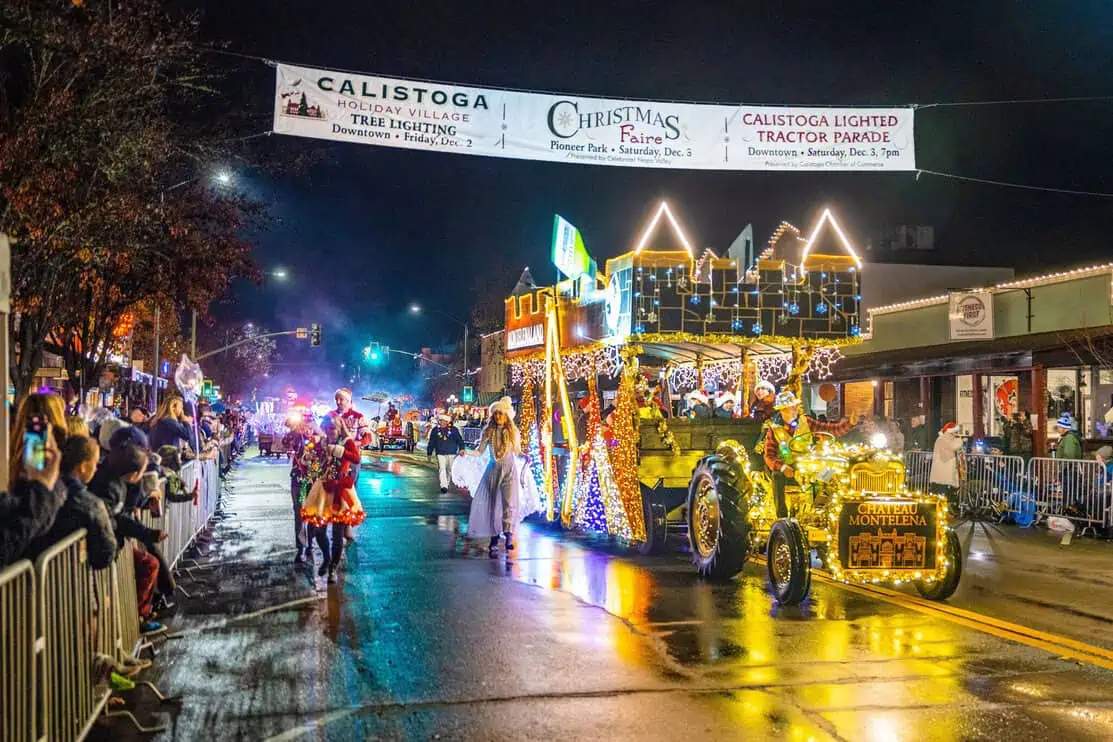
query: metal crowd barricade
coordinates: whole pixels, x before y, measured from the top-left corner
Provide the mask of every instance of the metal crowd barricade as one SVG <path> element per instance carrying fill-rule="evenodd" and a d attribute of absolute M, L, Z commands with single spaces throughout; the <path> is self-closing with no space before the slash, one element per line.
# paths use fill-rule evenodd
<path fill-rule="evenodd" d="M 115 614 L 117 621 L 117 659 L 133 654 L 140 641 L 138 597 L 135 573 L 133 546 L 129 540 L 120 551 L 113 566 L 115 589 Z"/>
<path fill-rule="evenodd" d="M 132 541 L 127 541 L 109 568 L 93 571 L 88 563 L 84 530 L 79 530 L 45 550 L 34 564 L 25 560 L 0 571 L 0 742 L 71 742 L 85 737 L 110 695 L 107 684 L 96 685 L 94 675 L 95 655 L 101 653 L 120 660 L 134 653 L 141 643 Z M 168 504 L 160 518 L 154 518 L 149 511 L 141 511 L 138 518 L 146 525 L 170 533 L 163 547 L 168 558 L 175 564 L 215 511 L 219 498 L 219 464 L 215 459 L 189 463 L 182 471 L 189 489 L 200 480 L 198 505 L 191 502 Z"/>
<path fill-rule="evenodd" d="M 177 503 L 164 502 L 162 515 L 156 518 L 147 510 L 140 511 L 139 520 L 148 527 L 167 532 L 168 536 L 161 546 L 164 555 L 172 566 L 176 566 L 185 552 L 191 545 L 199 532 L 207 526 L 218 505 L 220 488 L 219 464 L 216 458 L 186 462 L 179 471 L 186 492 L 190 492 L 198 485 L 198 501 L 195 506 L 192 501 Z"/>
<path fill-rule="evenodd" d="M 978 513 L 999 513 L 1009 508 L 1010 497 L 1022 491 L 1025 485 L 1026 475 L 1026 467 L 1024 459 L 1018 456 L 972 453 L 963 455 L 964 471 L 960 481 L 959 506 L 963 514 Z"/>
<path fill-rule="evenodd" d="M 932 451 L 909 451 L 904 453 L 905 475 L 905 484 L 910 490 L 927 491 L 929 487 L 929 481 L 932 459 Z"/>
<path fill-rule="evenodd" d="M 1035 498 L 1036 512 L 1040 517 L 1059 516 L 1084 524 L 1084 530 L 1093 530 L 1100 526 L 1110 525 L 1110 498 L 1111 484 L 1106 475 L 1104 466 L 1097 461 L 1044 458 L 1034 458 L 1029 461 L 1028 474 L 1032 494 Z"/>
<path fill-rule="evenodd" d="M 461 434 L 468 447 L 473 448 L 477 447 L 481 439 L 483 427 L 466 426 L 461 429 Z"/>
<path fill-rule="evenodd" d="M 39 655 L 39 671 L 42 712 L 41 738 L 56 742 L 70 742 L 84 738 L 110 694 L 107 685 L 99 690 L 93 683 L 94 654 L 100 642 L 96 635 L 101 629 L 99 616 L 93 612 L 95 603 L 92 576 L 86 559 L 85 532 L 83 528 L 65 538 L 40 555 L 35 565 L 35 573 L 40 590 L 38 598 L 38 623 L 41 633 L 41 651 Z"/>
<path fill-rule="evenodd" d="M 0 657 L 0 738 L 8 742 L 31 742 L 36 739 L 37 719 L 38 665 L 36 658 L 37 592 L 34 567 L 30 561 L 22 560 L 0 571 L 0 639 L 2 650 Z"/>

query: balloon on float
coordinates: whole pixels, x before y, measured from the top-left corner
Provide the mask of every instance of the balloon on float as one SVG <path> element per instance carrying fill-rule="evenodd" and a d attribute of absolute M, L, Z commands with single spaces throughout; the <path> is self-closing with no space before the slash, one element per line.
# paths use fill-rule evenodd
<path fill-rule="evenodd" d="M 204 377 L 200 366 L 185 354 L 183 354 L 175 372 L 175 382 L 179 390 L 186 399 L 191 401 L 195 400 L 200 396 Z"/>

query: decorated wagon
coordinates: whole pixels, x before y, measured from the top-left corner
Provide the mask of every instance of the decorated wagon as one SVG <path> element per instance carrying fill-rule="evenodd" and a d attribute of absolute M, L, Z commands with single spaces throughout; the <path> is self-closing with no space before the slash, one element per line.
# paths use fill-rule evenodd
<path fill-rule="evenodd" d="M 800 398 L 805 386 L 827 376 L 842 347 L 860 341 L 861 262 L 832 214 L 825 210 L 807 236 L 784 222 L 759 255 L 744 244 L 721 258 L 709 249 L 697 254 L 666 203 L 661 204 L 632 251 L 606 261 L 605 272 L 598 271 L 575 228 L 557 216 L 552 258 L 566 278 L 554 287 L 536 288 L 526 274 L 506 304 L 506 352 L 512 383 L 520 394 L 523 441 L 533 474 L 544 497 L 544 517 L 565 527 L 611 534 L 650 554 L 667 548 L 670 533 L 685 533 L 697 569 L 712 578 L 733 578 L 753 554 L 765 554 L 773 590 L 780 602 L 798 602 L 808 594 L 813 554 L 836 579 L 874 583 L 913 582 L 927 598 L 942 599 L 954 592 L 961 568 L 957 542 L 948 528 L 944 499 L 907 490 L 900 458 L 879 446 L 848 445 L 811 431 L 779 441 L 779 454 L 792 459 L 794 476 L 788 481 L 779 507 L 762 448 L 769 425 L 748 414 L 756 387 L 763 379 Z"/>

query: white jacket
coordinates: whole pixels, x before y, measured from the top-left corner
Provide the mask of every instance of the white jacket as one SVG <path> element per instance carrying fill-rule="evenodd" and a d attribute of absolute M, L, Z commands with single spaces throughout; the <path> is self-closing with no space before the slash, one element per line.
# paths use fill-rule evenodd
<path fill-rule="evenodd" d="M 963 442 L 957 433 L 955 429 L 945 432 L 940 432 L 934 445 L 931 470 L 929 479 L 930 483 L 955 487 L 959 486 L 958 463 L 958 456 L 963 448 Z"/>

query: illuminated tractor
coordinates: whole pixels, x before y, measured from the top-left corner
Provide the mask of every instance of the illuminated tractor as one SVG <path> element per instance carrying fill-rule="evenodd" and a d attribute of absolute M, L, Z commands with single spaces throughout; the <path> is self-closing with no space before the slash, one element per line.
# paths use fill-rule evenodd
<path fill-rule="evenodd" d="M 411 436 L 406 432 L 407 428 L 400 413 L 395 408 L 392 415 L 389 411 L 380 425 L 377 432 L 378 450 L 397 449 L 411 450 Z"/>
<path fill-rule="evenodd" d="M 648 555 L 662 551 L 684 532 L 698 571 L 712 578 L 734 578 L 756 550 L 766 553 L 775 594 L 784 603 L 800 602 L 809 592 L 812 551 L 837 579 L 862 582 L 914 582 L 928 598 L 943 599 L 954 593 L 961 567 L 954 537 L 946 528 L 945 503 L 936 497 L 906 491 L 901 461 L 883 450 L 847 447 L 829 439 L 792 441 L 798 462 L 797 484 L 787 491 L 788 518 L 776 519 L 769 477 L 754 450 L 762 431 L 759 421 L 742 416 L 764 381 L 803 396 L 804 385 L 825 379 L 844 348 L 860 342 L 861 262 L 830 211 L 824 210 L 808 236 L 783 222 L 762 253 L 695 251 L 666 204 L 661 204 L 633 250 L 608 260 L 600 273 L 576 229 L 558 216 L 554 230 L 553 263 L 568 278 L 552 287 L 536 287 L 527 270 L 506 305 L 505 356 L 519 405 L 523 445 L 549 521 L 626 540 Z M 662 248 L 658 227 L 671 224 L 674 239 Z M 697 401 L 715 395 L 714 406 Z"/>
<path fill-rule="evenodd" d="M 797 485 L 786 488 L 787 518 L 777 518 L 771 479 L 763 467 L 753 466 L 750 448 L 732 440 L 721 443 L 716 452 L 703 458 L 693 471 L 687 504 L 690 542 L 694 560 L 703 573 L 726 578 L 738 572 L 751 554 L 764 554 L 773 593 L 780 603 L 793 604 L 801 601 L 810 593 L 812 553 L 836 580 L 854 583 L 898 585 L 911 582 L 926 599 L 945 600 L 955 592 L 961 575 L 961 549 L 955 532 L 947 525 L 947 500 L 941 496 L 910 491 L 904 486 L 905 470 L 899 455 L 874 446 L 846 445 L 821 432 L 791 439 Z"/>

